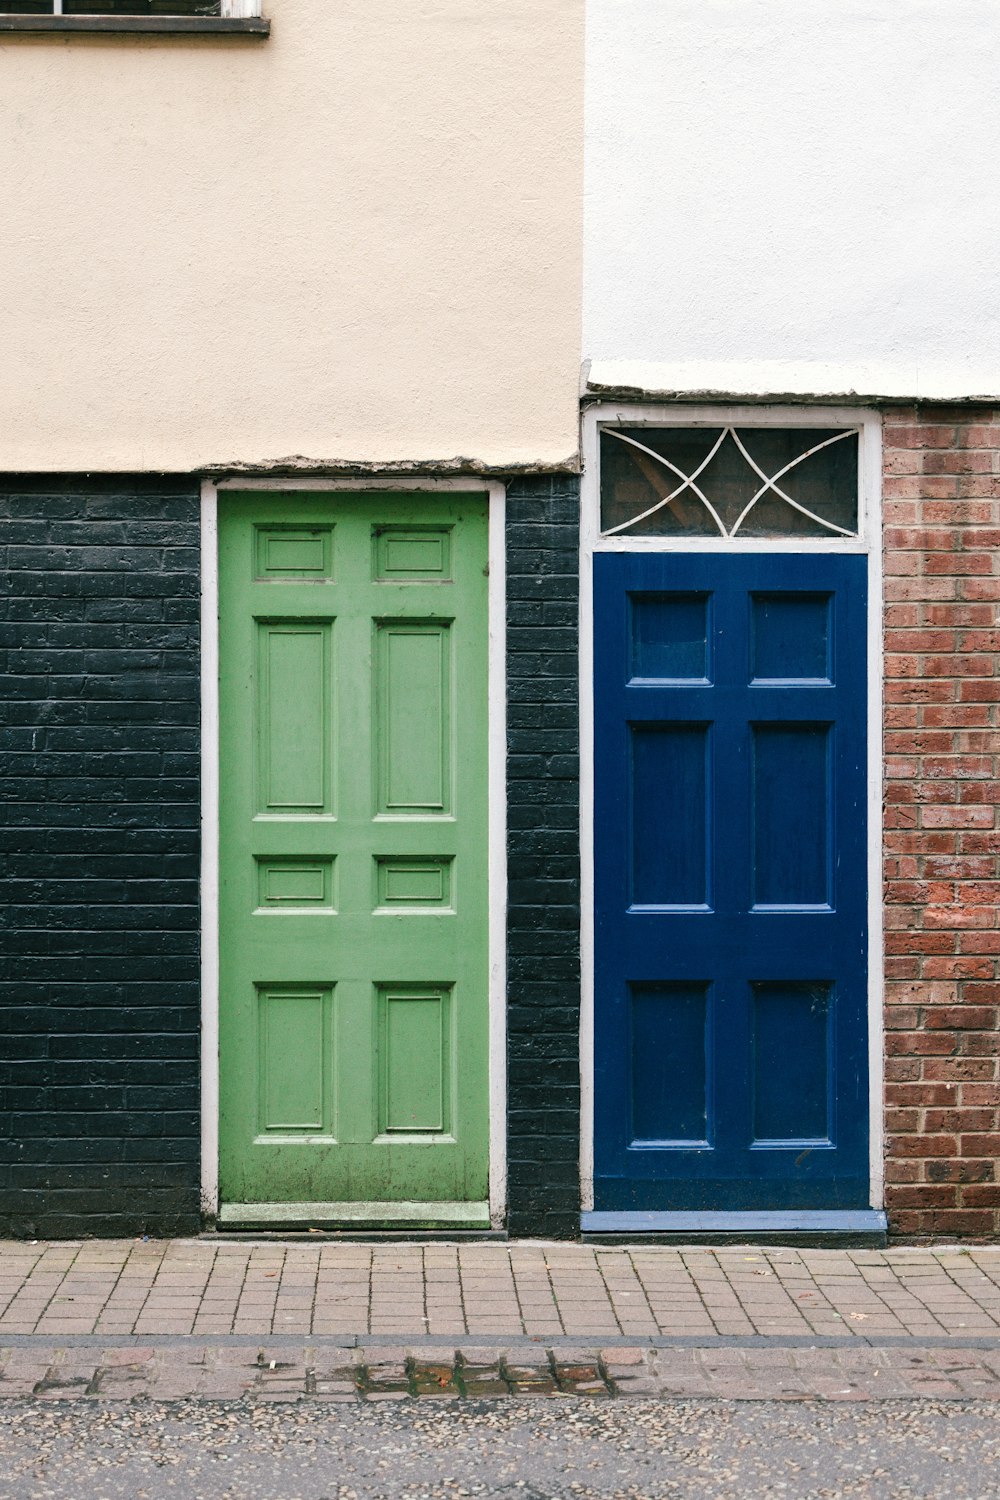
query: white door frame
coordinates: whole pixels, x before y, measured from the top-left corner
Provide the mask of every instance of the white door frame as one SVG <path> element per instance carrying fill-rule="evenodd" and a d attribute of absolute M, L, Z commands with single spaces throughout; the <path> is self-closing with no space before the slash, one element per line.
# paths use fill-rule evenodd
<path fill-rule="evenodd" d="M 477 478 L 383 476 L 336 479 L 229 477 L 201 483 L 201 1209 L 206 1218 L 215 1218 L 219 1208 L 219 705 L 218 504 L 220 491 L 328 494 L 332 497 L 363 492 L 485 495 L 488 502 L 488 848 L 489 1092 L 489 1206 L 491 1227 L 501 1228 L 505 1220 L 507 1195 L 506 929 L 507 909 L 506 812 L 506 650 L 505 485 Z M 364 1219 L 352 1214 L 361 1229 Z"/>
<path fill-rule="evenodd" d="M 876 411 L 826 406 L 644 405 L 606 402 L 585 409 L 582 421 L 582 454 L 579 647 L 580 696 L 581 997 L 580 1062 L 581 1106 L 581 1209 L 586 1215 L 594 1209 L 594 812 L 593 559 L 595 552 L 673 552 L 862 553 L 868 556 L 868 995 L 870 1208 L 881 1210 L 884 1202 L 883 1029 L 884 993 L 882 867 L 883 689 L 883 617 L 881 504 L 882 418 Z M 766 426 L 858 429 L 859 433 L 859 536 L 802 539 L 600 536 L 599 449 L 601 426 L 672 426 Z"/>

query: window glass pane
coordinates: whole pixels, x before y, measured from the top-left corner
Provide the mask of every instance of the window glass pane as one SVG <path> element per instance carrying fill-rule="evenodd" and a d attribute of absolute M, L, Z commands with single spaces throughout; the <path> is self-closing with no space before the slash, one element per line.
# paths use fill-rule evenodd
<path fill-rule="evenodd" d="M 603 533 L 640 536 L 782 537 L 856 535 L 858 527 L 858 433 L 852 429 L 721 427 L 604 428 L 601 437 L 601 525 Z"/>
<path fill-rule="evenodd" d="M 603 434 L 601 462 L 602 531 L 626 527 L 630 533 L 648 535 L 719 535 L 719 527 L 695 493 L 686 488 L 667 507 L 660 504 L 664 496 L 683 484 L 683 480 L 661 461 L 661 454 L 688 474 L 694 472 L 711 451 L 716 434 L 704 429 L 642 429 L 623 431 L 622 436 L 633 440 L 629 444 L 608 433 Z M 634 519 L 651 510 L 651 514 L 636 525 Z"/>
<path fill-rule="evenodd" d="M 64 0 L 62 13 L 69 16 L 159 16 L 212 17 L 221 15 L 220 0 L 176 0 Z M 51 15 L 55 12 L 52 0 L 0 0 L 0 14 L 17 15 Z"/>
<path fill-rule="evenodd" d="M 67 15 L 114 15 L 185 16 L 217 16 L 221 13 L 218 0 L 214 4 L 209 0 L 64 0 L 63 13 Z"/>
<path fill-rule="evenodd" d="M 827 523 L 831 523 L 853 534 L 857 531 L 858 434 L 851 432 L 832 443 L 828 441 L 834 434 L 827 430 L 741 429 L 739 434 L 747 451 L 769 478 L 785 470 L 775 481 L 788 497 Z M 791 506 L 769 491 L 747 517 L 741 532 L 751 535 L 829 535 L 827 528 L 796 512 Z"/>

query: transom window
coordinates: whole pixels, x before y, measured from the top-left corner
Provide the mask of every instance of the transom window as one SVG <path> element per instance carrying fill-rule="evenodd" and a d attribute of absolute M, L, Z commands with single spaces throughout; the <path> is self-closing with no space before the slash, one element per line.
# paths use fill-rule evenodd
<path fill-rule="evenodd" d="M 680 426 L 602 427 L 600 436 L 601 492 L 601 533 L 606 536 L 759 538 L 856 537 L 859 531 L 859 430 L 855 428 L 793 428 L 720 425 Z"/>

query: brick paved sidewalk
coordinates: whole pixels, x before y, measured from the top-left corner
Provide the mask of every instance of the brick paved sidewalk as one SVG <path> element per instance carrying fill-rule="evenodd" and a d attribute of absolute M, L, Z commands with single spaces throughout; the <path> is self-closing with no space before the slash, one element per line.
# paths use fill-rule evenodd
<path fill-rule="evenodd" d="M 1000 1248 L 938 1248 L 867 1251 L 477 1243 L 232 1242 L 205 1240 L 0 1244 L 0 1395 L 48 1400 L 129 1398 L 372 1401 L 424 1398 L 618 1396 L 856 1400 L 893 1396 L 1000 1400 Z"/>
<path fill-rule="evenodd" d="M 33 1335 L 54 1342 L 80 1335 L 157 1337 L 170 1336 L 390 1336 L 399 1342 L 419 1336 L 490 1343 L 519 1338 L 642 1341 L 659 1338 L 842 1336 L 975 1339 L 1000 1335 L 1000 1247 L 839 1250 L 595 1246 L 539 1242 L 446 1244 L 229 1242 L 207 1239 L 170 1241 L 0 1242 L 0 1345 L 11 1336 Z"/>

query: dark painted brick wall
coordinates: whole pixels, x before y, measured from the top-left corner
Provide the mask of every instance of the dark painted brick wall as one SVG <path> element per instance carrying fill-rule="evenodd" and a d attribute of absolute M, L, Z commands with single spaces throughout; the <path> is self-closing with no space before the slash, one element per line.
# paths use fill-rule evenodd
<path fill-rule="evenodd" d="M 4 1010 L 0 1062 L 0 1232 L 43 1236 L 191 1231 L 198 1226 L 198 713 L 198 494 L 191 479 L 0 479 L 0 537 L 3 573 L 0 606 L 0 744 L 3 753 L 0 856 L 5 895 L 0 932 L 0 1002 Z"/>
<path fill-rule="evenodd" d="M 576 1236 L 579 1232 L 579 769 L 577 632 L 578 584 L 579 481 L 571 476 L 514 481 L 507 495 L 508 645 L 508 821 L 509 915 L 508 919 L 509 1229 L 515 1235 Z"/>

